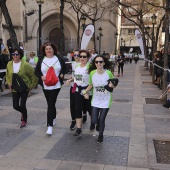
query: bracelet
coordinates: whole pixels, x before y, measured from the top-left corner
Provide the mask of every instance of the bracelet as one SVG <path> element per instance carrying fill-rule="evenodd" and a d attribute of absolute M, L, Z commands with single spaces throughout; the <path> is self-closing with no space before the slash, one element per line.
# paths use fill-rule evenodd
<path fill-rule="evenodd" d="M 82 94 L 85 95 L 87 93 L 86 90 L 82 90 Z"/>

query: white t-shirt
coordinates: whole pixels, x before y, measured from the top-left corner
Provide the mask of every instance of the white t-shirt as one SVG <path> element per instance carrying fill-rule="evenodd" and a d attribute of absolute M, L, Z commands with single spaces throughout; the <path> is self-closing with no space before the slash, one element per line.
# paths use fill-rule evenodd
<path fill-rule="evenodd" d="M 30 58 L 29 62 L 32 67 L 35 68 L 36 67 L 35 63 L 34 58 Z"/>
<path fill-rule="evenodd" d="M 110 57 L 110 61 L 115 62 L 115 57 L 116 59 L 115 55 L 112 55 L 111 53 Z"/>
<path fill-rule="evenodd" d="M 72 64 L 72 77 L 74 77 L 75 72 L 75 68 L 80 65 L 80 62 L 73 61 Z M 71 86 L 73 86 L 74 83 L 73 82 Z"/>
<path fill-rule="evenodd" d="M 49 67 L 53 66 L 56 74 L 59 78 L 60 69 L 61 71 L 61 66 L 59 61 L 57 57 L 55 56 L 51 57 L 53 58 L 49 58 L 45 57 L 43 60 L 41 67 L 41 69 L 43 76 L 46 76 L 47 72 L 49 68 Z M 56 85 L 52 86 L 46 86 L 44 83 L 43 81 L 44 86 L 44 89 L 49 90 L 61 88 L 61 84 L 59 80 Z"/>
<path fill-rule="evenodd" d="M 21 62 L 21 61 L 18 63 L 14 63 L 13 61 L 13 73 L 18 73 L 20 68 Z"/>
<path fill-rule="evenodd" d="M 92 106 L 99 108 L 109 108 L 111 107 L 112 99 L 112 93 L 108 91 L 103 87 L 108 84 L 107 80 L 112 79 L 113 79 L 113 74 L 108 70 L 104 70 L 106 71 L 102 74 L 98 74 L 97 71 L 98 70 L 94 70 L 90 72 L 89 84 L 92 84 L 93 86 L 92 98 L 91 105 Z"/>
<path fill-rule="evenodd" d="M 84 86 L 88 86 L 89 73 L 88 75 L 88 73 L 89 63 L 88 63 L 83 67 L 82 67 L 79 65 L 76 66 L 75 70 L 74 79 L 74 83 L 75 83 L 79 86 L 86 87 Z"/>

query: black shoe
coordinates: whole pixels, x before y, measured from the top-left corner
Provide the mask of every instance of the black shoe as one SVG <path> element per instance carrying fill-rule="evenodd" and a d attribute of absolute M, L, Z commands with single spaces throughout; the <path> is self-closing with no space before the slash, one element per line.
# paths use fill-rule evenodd
<path fill-rule="evenodd" d="M 103 143 L 103 136 L 99 135 L 98 138 L 97 143 Z"/>
<path fill-rule="evenodd" d="M 99 131 L 99 124 L 97 124 L 96 127 L 96 131 Z"/>
<path fill-rule="evenodd" d="M 77 129 L 75 133 L 74 132 L 74 136 L 81 136 L 82 134 L 82 133 L 81 129 Z"/>
<path fill-rule="evenodd" d="M 87 122 L 87 115 L 83 115 L 83 121 L 82 119 L 83 124 Z"/>
<path fill-rule="evenodd" d="M 93 131 L 95 128 L 95 124 L 91 124 L 90 126 L 90 130 Z"/>
<path fill-rule="evenodd" d="M 76 121 L 72 121 L 71 126 L 70 124 L 70 129 L 73 130 L 75 129 Z"/>

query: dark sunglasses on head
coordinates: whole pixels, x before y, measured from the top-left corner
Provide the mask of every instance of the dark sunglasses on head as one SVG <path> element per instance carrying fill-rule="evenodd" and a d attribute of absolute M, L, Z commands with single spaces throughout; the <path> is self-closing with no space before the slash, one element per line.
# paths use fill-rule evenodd
<path fill-rule="evenodd" d="M 95 64 L 99 64 L 98 63 L 102 64 L 104 61 L 95 61 Z"/>
<path fill-rule="evenodd" d="M 18 53 L 12 53 L 13 56 L 18 56 L 20 54 Z"/>
<path fill-rule="evenodd" d="M 87 56 L 84 56 L 80 55 L 79 58 L 87 58 Z"/>
<path fill-rule="evenodd" d="M 75 54 L 73 55 L 79 57 L 79 54 Z"/>

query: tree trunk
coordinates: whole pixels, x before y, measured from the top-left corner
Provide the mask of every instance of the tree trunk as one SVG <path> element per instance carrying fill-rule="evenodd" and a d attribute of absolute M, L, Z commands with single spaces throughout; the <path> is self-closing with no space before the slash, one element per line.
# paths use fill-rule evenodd
<path fill-rule="evenodd" d="M 60 30 L 61 36 L 60 49 L 60 53 L 63 58 L 65 48 L 64 39 L 64 29 L 63 22 L 64 14 L 63 16 L 64 6 L 64 0 L 60 0 L 61 4 L 60 5 Z"/>
<path fill-rule="evenodd" d="M 8 9 L 6 5 L 6 0 L 0 0 L 0 7 L 2 11 L 2 13 L 5 19 L 7 26 L 7 27 L 10 37 L 13 49 L 14 48 L 19 47 L 17 38 L 15 30 L 13 25 L 12 22 L 11 18 L 9 14 Z"/>
<path fill-rule="evenodd" d="M 169 7 L 170 3 L 169 5 L 169 0 L 166 0 L 166 8 L 165 21 L 166 19 L 165 24 L 166 22 L 165 31 L 165 39 L 164 54 L 164 68 L 167 69 L 168 69 L 168 56 L 169 40 L 169 26 L 170 18 Z M 167 86 L 167 72 L 169 71 L 165 70 L 164 72 L 163 79 L 163 84 L 162 93 L 166 90 Z M 162 98 L 162 102 L 163 101 L 165 102 L 167 99 L 167 95 L 166 95 Z"/>

